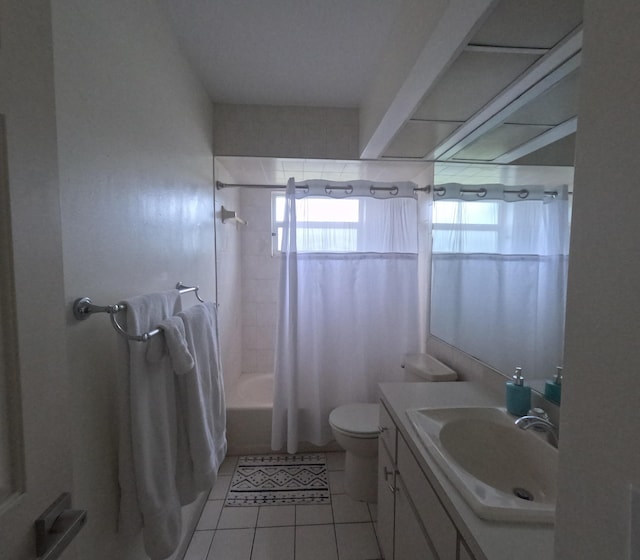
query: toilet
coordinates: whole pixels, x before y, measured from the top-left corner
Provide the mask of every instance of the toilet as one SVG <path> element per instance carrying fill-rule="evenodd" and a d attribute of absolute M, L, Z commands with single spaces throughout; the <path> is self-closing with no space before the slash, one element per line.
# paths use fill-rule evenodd
<path fill-rule="evenodd" d="M 379 425 L 379 405 L 367 403 L 354 403 L 337 407 L 330 413 L 329 420 L 335 440 L 341 448 L 345 450 L 345 475 L 344 483 L 346 493 L 356 500 L 371 502 L 376 502 L 377 486 L 377 460 Z"/>
<path fill-rule="evenodd" d="M 345 476 L 344 483 L 346 493 L 355 500 L 371 502 L 377 502 L 377 461 L 379 426 L 379 405 L 368 403 L 353 403 L 337 407 L 329 414 L 329 422 L 335 439 L 339 446 L 345 450 Z M 418 381 L 422 382 L 451 381 L 457 380 L 457 373 L 435 358 L 427 354 L 406 354 L 401 365 L 405 371 L 404 380 L 410 382 Z"/>

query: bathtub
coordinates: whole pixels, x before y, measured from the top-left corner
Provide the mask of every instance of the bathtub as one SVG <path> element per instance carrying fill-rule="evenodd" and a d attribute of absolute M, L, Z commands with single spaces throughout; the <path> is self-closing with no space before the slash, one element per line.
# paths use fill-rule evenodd
<path fill-rule="evenodd" d="M 270 372 L 261 374 L 242 374 L 226 392 L 227 420 L 227 431 L 228 455 L 240 455 L 272 453 L 271 444 L 271 431 L 273 404 L 274 375 Z M 339 451 L 342 449 L 333 441 L 326 446 L 320 447 L 302 441 L 298 447 L 299 452 Z"/>
<path fill-rule="evenodd" d="M 272 373 L 263 373 L 261 374 L 243 374 L 237 379 L 230 392 L 227 401 L 227 406 L 234 409 L 251 408 L 272 408 L 273 404 L 273 398 L 274 376 Z"/>
<path fill-rule="evenodd" d="M 272 418 L 274 377 L 272 373 L 264 373 L 262 374 L 241 374 L 226 394 L 227 418 L 227 438 L 229 455 L 271 453 L 271 428 Z"/>

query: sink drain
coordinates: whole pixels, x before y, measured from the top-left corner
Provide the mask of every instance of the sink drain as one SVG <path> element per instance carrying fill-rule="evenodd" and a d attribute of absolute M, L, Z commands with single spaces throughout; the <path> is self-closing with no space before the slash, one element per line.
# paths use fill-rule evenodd
<path fill-rule="evenodd" d="M 520 487 L 517 487 L 513 489 L 513 491 L 514 495 L 521 499 L 529 501 L 534 501 L 534 497 L 530 492 L 525 489 Z"/>

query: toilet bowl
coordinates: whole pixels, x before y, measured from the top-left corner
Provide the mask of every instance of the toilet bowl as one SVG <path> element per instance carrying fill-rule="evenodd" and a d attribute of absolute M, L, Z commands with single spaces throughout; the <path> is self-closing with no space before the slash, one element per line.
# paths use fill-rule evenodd
<path fill-rule="evenodd" d="M 339 406 L 330 413 L 329 421 L 335 440 L 345 451 L 345 492 L 355 500 L 377 502 L 377 461 L 379 426 L 379 404 L 356 403 Z M 434 357 L 427 354 L 406 354 L 401 365 L 405 369 L 404 380 L 408 382 L 418 381 L 422 382 L 457 381 L 457 373 Z"/>
<path fill-rule="evenodd" d="M 371 502 L 376 502 L 377 486 L 377 465 L 379 404 L 355 403 L 337 407 L 330 413 L 329 422 L 335 439 L 339 446 L 345 450 L 345 476 L 344 483 L 346 493 L 355 500 Z"/>

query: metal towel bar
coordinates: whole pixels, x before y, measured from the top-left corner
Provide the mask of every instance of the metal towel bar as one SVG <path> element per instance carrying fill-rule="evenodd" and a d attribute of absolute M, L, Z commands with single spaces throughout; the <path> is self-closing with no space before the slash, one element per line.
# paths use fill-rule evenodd
<path fill-rule="evenodd" d="M 157 328 L 139 335 L 128 333 L 117 320 L 117 314 L 126 309 L 126 304 L 117 304 L 105 306 L 99 306 L 92 303 L 91 299 L 87 297 L 76 299 L 73 305 L 73 311 L 74 317 L 78 320 L 84 320 L 95 313 L 108 313 L 112 324 L 115 330 L 129 340 L 144 342 L 150 338 L 160 333 L 161 329 Z M 206 301 L 199 296 L 199 286 L 186 286 L 182 282 L 178 282 L 176 288 L 181 295 L 187 293 L 194 292 L 197 299 L 201 302 Z"/>

